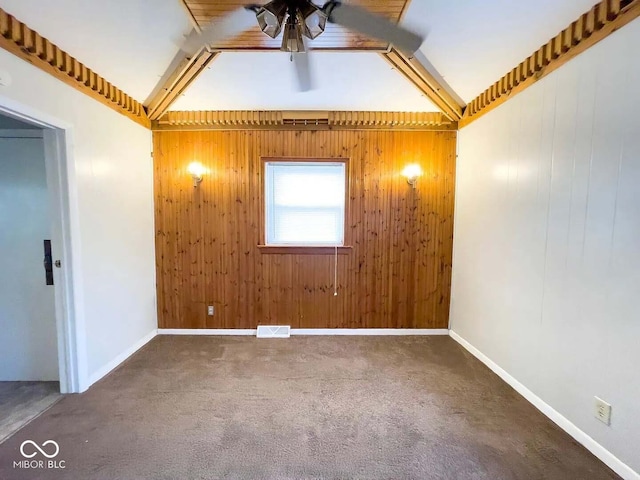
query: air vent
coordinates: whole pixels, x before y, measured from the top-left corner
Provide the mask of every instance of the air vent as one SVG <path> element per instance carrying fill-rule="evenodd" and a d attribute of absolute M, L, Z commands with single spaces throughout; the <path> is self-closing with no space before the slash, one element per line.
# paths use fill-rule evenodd
<path fill-rule="evenodd" d="M 257 338 L 290 338 L 290 326 L 258 326 L 257 331 Z"/>
<path fill-rule="evenodd" d="M 329 120 L 326 118 L 305 118 L 301 119 L 297 118 L 283 118 L 283 125 L 298 126 L 312 126 L 329 125 Z"/>

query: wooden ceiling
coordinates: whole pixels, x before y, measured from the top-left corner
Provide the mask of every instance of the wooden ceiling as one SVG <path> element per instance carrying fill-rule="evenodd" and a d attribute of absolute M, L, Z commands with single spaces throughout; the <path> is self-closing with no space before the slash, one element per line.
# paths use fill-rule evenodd
<path fill-rule="evenodd" d="M 316 50 L 353 50 L 384 51 L 388 50 L 388 43 L 375 40 L 343 28 L 334 24 L 328 24 L 325 32 L 310 43 Z M 197 24 L 202 27 L 234 10 L 242 7 L 247 4 L 247 0 L 182 0 Z M 280 48 L 282 40 L 281 36 L 272 39 L 262 33 L 256 24 L 254 28 L 235 38 L 212 46 L 214 50 L 236 51 L 241 50 L 276 50 Z M 361 6 L 376 14 L 382 15 L 397 22 L 401 19 L 408 6 L 410 0 L 350 0 L 351 4 Z M 323 5 L 317 0 L 313 2 L 319 6 Z M 257 1 L 261 4 L 268 3 L 265 1 Z"/>

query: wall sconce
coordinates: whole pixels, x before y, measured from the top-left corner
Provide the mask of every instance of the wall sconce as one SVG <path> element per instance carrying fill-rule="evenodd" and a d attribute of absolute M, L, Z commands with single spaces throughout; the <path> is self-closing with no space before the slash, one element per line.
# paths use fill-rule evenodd
<path fill-rule="evenodd" d="M 193 162 L 189 164 L 187 169 L 188 173 L 192 175 L 193 181 L 193 187 L 197 187 L 202 180 L 203 175 L 206 171 L 204 167 L 201 163 L 197 162 Z"/>
<path fill-rule="evenodd" d="M 418 178 L 422 175 L 422 171 L 421 167 L 417 164 L 411 164 L 406 166 L 402 172 L 402 175 L 406 177 L 408 183 L 415 189 Z"/>

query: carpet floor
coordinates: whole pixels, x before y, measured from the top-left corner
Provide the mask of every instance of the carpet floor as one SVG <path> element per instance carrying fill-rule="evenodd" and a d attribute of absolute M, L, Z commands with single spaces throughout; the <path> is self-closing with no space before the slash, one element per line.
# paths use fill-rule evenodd
<path fill-rule="evenodd" d="M 159 336 L 130 358 L 127 362 L 84 394 L 67 396 L 0 445 L 0 479 L 416 479 L 608 479 L 619 477 L 573 440 L 449 337 L 295 337 L 284 340 L 269 340 L 244 337 Z M 29 439 L 40 445 L 48 439 L 59 443 L 58 468 L 15 469 L 13 462 L 21 460 L 20 444 Z"/>

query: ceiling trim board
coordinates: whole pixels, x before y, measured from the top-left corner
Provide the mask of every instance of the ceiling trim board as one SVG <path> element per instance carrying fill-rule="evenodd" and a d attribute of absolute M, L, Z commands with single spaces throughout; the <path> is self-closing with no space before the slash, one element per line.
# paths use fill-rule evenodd
<path fill-rule="evenodd" d="M 411 0 L 406 0 L 403 6 L 400 14 L 398 20 L 398 24 L 399 24 L 403 21 L 410 6 L 411 2 Z M 391 45 L 389 45 L 390 49 Z"/>
<path fill-rule="evenodd" d="M 162 91 L 169 89 L 180 75 L 184 74 L 190 63 L 190 58 L 184 51 L 178 51 L 152 91 L 148 96 L 144 103 L 149 112 L 156 108 L 162 97 L 161 96 Z"/>
<path fill-rule="evenodd" d="M 633 20 L 640 16 L 640 0 L 602 0 L 570 25 L 492 85 L 467 105 L 463 118 L 458 122 L 461 129 L 500 105 L 515 95 L 525 90 L 569 61 Z"/>
<path fill-rule="evenodd" d="M 185 0 L 178 0 L 185 12 L 188 17 L 190 22 L 194 28 L 197 32 L 201 32 L 202 30 L 200 26 L 188 5 L 187 4 Z"/>
<path fill-rule="evenodd" d="M 178 53 L 154 90 L 155 94 L 148 103 L 149 119 L 156 120 L 163 116 L 175 101 L 202 72 L 220 53 L 202 49 L 190 58 L 183 52 Z"/>
<path fill-rule="evenodd" d="M 4 49 L 85 94 L 133 120 L 146 128 L 150 128 L 150 121 L 142 104 L 109 82 L 48 40 L 0 8 L 0 48 Z"/>
<path fill-rule="evenodd" d="M 462 118 L 463 114 L 463 106 L 459 104 L 424 66 L 414 57 L 410 57 L 392 47 L 389 52 L 381 54 L 384 59 L 396 69 L 422 92 L 452 121 L 456 122 Z"/>
<path fill-rule="evenodd" d="M 192 125 L 165 125 L 158 122 L 160 121 L 152 121 L 151 131 L 219 131 L 254 130 L 267 131 L 271 130 L 286 131 L 331 131 L 352 130 L 363 131 L 367 130 L 386 131 L 458 131 L 458 126 L 457 121 L 447 125 L 438 125 L 417 127 L 405 126 L 386 127 L 380 126 L 365 126 L 335 125 L 317 124 L 319 125 L 297 123 L 294 124 L 246 126 L 240 125 L 214 126 Z"/>
<path fill-rule="evenodd" d="M 325 52 L 348 53 L 360 52 L 373 53 L 381 53 L 388 52 L 390 48 L 376 47 L 321 47 L 319 48 L 310 48 L 309 52 Z M 239 47 L 223 47 L 221 48 L 217 47 L 215 48 L 211 48 L 211 51 L 225 53 L 237 53 L 260 52 L 277 52 L 281 51 L 280 48 L 264 47 L 249 47 L 245 48 Z M 312 43 L 309 47 L 313 47 Z"/>
<path fill-rule="evenodd" d="M 442 113 L 428 112 L 397 112 L 333 111 L 169 111 L 158 120 L 152 121 L 152 131 L 179 130 L 340 130 L 383 130 L 446 131 L 457 130 L 457 123 L 450 120 Z"/>

